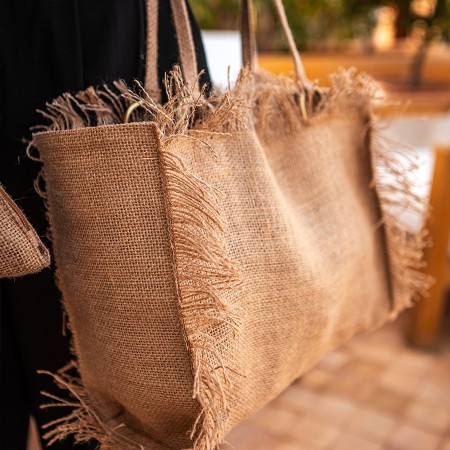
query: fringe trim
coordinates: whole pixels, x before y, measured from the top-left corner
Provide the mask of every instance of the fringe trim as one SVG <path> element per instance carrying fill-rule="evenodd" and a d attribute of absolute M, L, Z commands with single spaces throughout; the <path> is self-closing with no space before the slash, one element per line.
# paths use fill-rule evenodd
<path fill-rule="evenodd" d="M 247 104 L 230 90 L 224 92 L 216 90 L 206 97 L 207 86 L 203 86 L 200 92 L 194 87 L 199 83 L 200 73 L 197 78 L 190 83 L 184 81 L 179 67 L 175 67 L 170 73 L 166 74 L 165 80 L 167 103 L 159 104 L 154 101 L 139 82 L 135 82 L 134 91 L 122 81 L 114 81 L 112 88 L 106 85 L 95 88 L 91 87 L 76 94 L 66 93 L 46 105 L 46 111 L 38 110 L 48 121 L 48 125 L 40 125 L 33 128 L 33 132 L 58 131 L 105 125 L 120 124 L 128 107 L 137 101 L 141 106 L 132 113 L 130 121 L 150 121 L 155 123 L 162 138 L 188 136 L 193 129 L 196 133 L 219 134 L 245 129 Z"/>
<path fill-rule="evenodd" d="M 168 101 L 163 105 L 155 104 L 140 85 L 140 95 L 128 90 L 122 94 L 132 102 L 139 101 L 144 111 L 144 120 L 154 119 L 161 136 L 160 161 L 174 262 L 174 270 L 184 333 L 191 356 L 194 377 L 193 398 L 199 401 L 201 411 L 191 431 L 190 437 L 194 440 L 193 449 L 198 450 L 211 450 L 220 444 L 224 437 L 230 412 L 228 400 L 237 371 L 224 363 L 222 344 L 228 338 L 234 339 L 239 331 L 241 311 L 226 298 L 226 291 L 237 289 L 240 283 L 238 270 L 234 262 L 227 258 L 228 251 L 223 235 L 226 225 L 222 217 L 220 204 L 223 195 L 220 191 L 196 177 L 187 170 L 178 156 L 168 150 L 171 140 L 182 137 L 191 140 L 199 146 L 199 151 L 214 151 L 203 137 L 222 134 L 244 128 L 243 104 L 228 92 L 222 95 L 217 93 L 206 100 L 205 88 L 198 94 L 194 93 L 197 80 L 190 84 L 184 82 L 180 71 L 176 68 L 165 80 Z"/>
<path fill-rule="evenodd" d="M 226 134 L 255 127 L 270 134 L 270 119 L 276 115 L 279 123 L 281 114 L 287 129 L 307 125 L 348 108 L 355 108 L 371 119 L 374 105 L 383 101 L 373 80 L 365 75 L 356 75 L 354 70 L 341 70 L 332 75 L 331 89 L 305 91 L 298 82 L 289 78 L 242 70 L 234 87 L 224 92 L 216 91 L 206 97 L 204 88 L 198 93 L 194 87 L 198 80 L 185 83 L 177 67 L 165 79 L 168 101 L 162 105 L 156 104 L 139 84 L 132 91 L 122 82 L 116 82 L 113 87 L 91 88 L 75 95 L 65 94 L 47 106 L 47 111 L 42 113 L 50 122 L 48 126 L 40 127 L 39 131 L 54 131 L 120 123 L 128 106 L 137 101 L 141 106 L 131 116 L 131 121 L 151 121 L 155 123 L 161 137 L 160 160 L 169 223 L 180 309 L 187 347 L 191 354 L 194 380 L 193 397 L 199 400 L 201 411 L 191 431 L 195 450 L 211 450 L 222 442 L 229 416 L 233 382 L 239 374 L 225 363 L 222 342 L 239 333 L 239 319 L 243 312 L 228 300 L 227 290 L 237 288 L 239 284 L 238 270 L 229 258 L 223 235 L 225 225 L 221 213 L 221 193 L 187 171 L 179 157 L 167 149 L 171 140 L 177 138 L 189 139 L 199 145 L 200 150 L 213 151 L 205 138 L 215 134 Z M 423 250 L 427 244 L 426 231 L 414 232 L 400 222 L 392 207 L 400 205 L 405 208 L 424 211 L 427 205 L 413 194 L 407 168 L 400 170 L 400 160 L 405 156 L 381 144 L 384 138 L 378 132 L 373 135 L 372 150 L 374 173 L 373 187 L 379 196 L 386 235 L 389 262 L 395 293 L 404 293 L 411 298 L 423 296 L 431 280 L 421 273 Z M 69 404 L 75 409 L 72 414 L 49 425 L 57 427 L 46 434 L 53 442 L 73 433 L 80 442 L 96 438 L 104 449 L 125 449 L 122 437 L 115 429 L 107 428 L 95 414 L 81 381 L 69 379 L 60 374 L 55 376 L 57 383 L 69 389 L 76 401 Z M 407 305 L 396 299 L 394 313 Z M 130 448 L 143 448 L 134 442 Z M 369 123 L 369 131 L 375 127 Z"/>
<path fill-rule="evenodd" d="M 121 123 L 124 114 L 129 104 L 121 97 L 120 92 L 127 90 L 126 84 L 122 81 L 114 81 L 112 90 L 107 84 L 99 88 L 91 87 L 74 95 L 70 93 L 65 93 L 51 102 L 46 104 L 46 110 L 37 110 L 41 115 L 49 121 L 48 125 L 40 125 L 32 128 L 33 132 L 54 131 L 58 131 L 83 128 L 92 126 L 109 125 Z"/>
<path fill-rule="evenodd" d="M 255 73 L 245 69 L 241 71 L 233 91 L 235 96 L 243 99 L 244 103 L 251 106 L 251 111 L 247 116 L 247 125 L 255 126 L 260 134 L 269 135 L 273 127 L 271 122 L 274 117 L 277 123 L 283 122 L 283 126 L 288 130 L 296 130 L 300 127 L 314 124 L 339 112 L 350 109 L 359 111 L 369 116 L 376 105 L 387 103 L 373 79 L 365 73 L 357 74 L 354 68 L 346 70 L 342 68 L 330 75 L 331 87 L 323 89 L 314 84 L 310 90 L 306 91 L 298 81 L 287 77 L 277 76 L 264 72 Z M 283 117 L 280 121 L 280 112 Z"/>
<path fill-rule="evenodd" d="M 72 410 L 69 414 L 47 423 L 42 428 L 47 430 L 43 436 L 49 446 L 60 440 L 62 440 L 68 436 L 72 436 L 75 442 L 81 444 L 96 440 L 100 443 L 99 450 L 145 450 L 145 447 L 129 440 L 124 436 L 116 432 L 121 428 L 125 428 L 125 424 L 120 424 L 114 427 L 109 426 L 96 414 L 94 405 L 81 381 L 79 375 L 69 375 L 70 370 L 78 372 L 78 366 L 74 360 L 54 374 L 47 371 L 38 371 L 39 374 L 51 376 L 59 388 L 68 391 L 73 399 L 73 401 L 59 397 L 45 391 L 41 393 L 52 402 L 40 405 L 40 409 L 53 408 L 63 408 Z"/>
<path fill-rule="evenodd" d="M 424 250 L 431 245 L 431 240 L 426 224 L 429 214 L 429 205 L 427 199 L 418 195 L 414 191 L 415 182 L 414 177 L 418 169 L 417 153 L 408 145 L 388 136 L 380 125 L 372 124 L 372 153 L 374 169 L 374 176 L 373 185 L 379 198 L 382 214 L 382 225 L 384 225 L 386 236 L 386 243 L 392 281 L 393 309 L 390 319 L 394 319 L 402 309 L 413 306 L 415 302 L 425 297 L 428 290 L 434 282 L 433 278 L 422 271 L 426 265 L 424 258 Z M 417 230 L 400 217 L 406 213 L 423 222 Z"/>
<path fill-rule="evenodd" d="M 224 256 L 228 253 L 222 234 L 225 225 L 221 218 L 220 207 L 220 192 L 187 172 L 178 157 L 161 146 L 161 162 L 168 214 L 168 218 L 172 235 L 172 247 L 174 254 L 175 266 L 174 270 L 179 294 L 182 321 L 192 361 L 194 376 L 193 398 L 198 400 L 202 409 L 191 431 L 191 439 L 194 439 L 194 450 L 211 450 L 220 444 L 225 434 L 230 411 L 228 401 L 236 372 L 225 364 L 221 347 L 222 341 L 235 338 L 240 328 L 240 310 L 223 296 L 224 292 L 239 287 L 239 273 L 234 263 Z"/>

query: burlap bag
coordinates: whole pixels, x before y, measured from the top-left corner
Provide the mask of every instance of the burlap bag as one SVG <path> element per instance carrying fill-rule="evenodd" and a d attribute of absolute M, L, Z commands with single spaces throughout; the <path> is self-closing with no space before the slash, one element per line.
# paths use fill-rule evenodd
<path fill-rule="evenodd" d="M 33 228 L 19 208 L 0 185 L 0 278 L 8 278 L 17 277 L 32 273 L 38 272 L 50 264 L 50 257 L 48 251 L 41 241 Z"/>
<path fill-rule="evenodd" d="M 168 103 L 157 103 L 156 50 L 155 1 L 149 1 L 149 35 L 146 89 L 135 93 L 117 82 L 114 88 L 91 88 L 74 96 L 66 94 L 50 104 L 46 116 L 52 120 L 47 129 L 33 136 L 43 164 L 59 284 L 70 321 L 80 379 L 71 376 L 67 367 L 54 377 L 73 392 L 75 412 L 51 425 L 47 437 L 52 441 L 73 433 L 79 441 L 97 439 L 105 449 L 215 448 L 233 426 L 272 399 L 329 351 L 361 331 L 373 329 L 399 313 L 424 291 L 429 281 L 419 272 L 424 234 L 410 232 L 395 218 L 394 206 L 421 207 L 419 201 L 410 193 L 407 176 L 399 170 L 401 154 L 387 151 L 373 123 L 372 110 L 377 91 L 370 78 L 343 71 L 333 75 L 331 89 L 321 92 L 306 80 L 279 0 L 275 1 L 294 56 L 297 74 L 293 79 L 256 72 L 248 2 L 243 4 L 243 43 L 246 66 L 234 87 L 207 97 L 197 87 L 193 46 L 183 0 L 171 0 L 178 34 L 183 75 L 176 69 L 166 77 Z M 137 101 L 140 107 L 127 115 L 133 123 L 121 124 L 127 108 Z"/>

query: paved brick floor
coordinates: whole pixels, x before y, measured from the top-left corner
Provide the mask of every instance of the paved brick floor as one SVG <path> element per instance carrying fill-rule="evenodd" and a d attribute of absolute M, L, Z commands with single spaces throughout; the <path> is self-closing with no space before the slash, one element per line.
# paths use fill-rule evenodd
<path fill-rule="evenodd" d="M 450 326 L 447 322 L 446 335 L 438 349 L 433 352 L 422 352 L 405 345 L 404 334 L 405 317 L 373 333 L 357 337 L 349 343 L 325 357 L 319 365 L 293 384 L 280 396 L 231 432 L 226 441 L 237 450 L 381 450 L 450 450 Z M 230 449 L 227 444 L 222 449 Z"/>

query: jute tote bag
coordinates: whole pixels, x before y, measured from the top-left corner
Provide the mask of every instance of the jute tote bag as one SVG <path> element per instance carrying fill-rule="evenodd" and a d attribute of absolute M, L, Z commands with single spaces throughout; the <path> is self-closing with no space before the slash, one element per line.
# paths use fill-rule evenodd
<path fill-rule="evenodd" d="M 171 0 L 180 49 L 181 68 L 166 75 L 167 102 L 160 105 L 156 65 L 156 1 L 148 0 L 148 61 L 145 88 L 130 90 L 119 81 L 113 87 L 91 88 L 75 95 L 65 94 L 51 103 L 45 113 L 51 124 L 33 137 L 42 161 L 58 279 L 73 336 L 74 362 L 53 376 L 73 393 L 73 402 L 53 399 L 49 403 L 73 407 L 73 412 L 49 425 L 47 438 L 52 441 L 73 433 L 78 442 L 96 438 L 104 449 L 215 449 L 229 430 L 278 394 L 329 351 L 360 332 L 380 326 L 423 294 L 429 282 L 419 271 L 425 234 L 412 232 L 399 222 L 396 208 L 422 208 L 419 200 L 411 192 L 401 153 L 388 151 L 373 122 L 372 108 L 378 94 L 371 79 L 347 70 L 332 75 L 332 88 L 322 91 L 306 79 L 280 0 L 274 1 L 294 58 L 296 73 L 292 78 L 265 74 L 255 67 L 255 46 L 248 0 L 242 6 L 244 67 L 234 87 L 207 96 L 197 81 L 195 56 L 184 0 Z"/>
<path fill-rule="evenodd" d="M 50 257 L 48 251 L 41 241 L 33 228 L 19 208 L 0 185 L 0 278 L 9 278 L 21 276 L 32 273 L 38 272 L 46 267 L 50 264 Z"/>

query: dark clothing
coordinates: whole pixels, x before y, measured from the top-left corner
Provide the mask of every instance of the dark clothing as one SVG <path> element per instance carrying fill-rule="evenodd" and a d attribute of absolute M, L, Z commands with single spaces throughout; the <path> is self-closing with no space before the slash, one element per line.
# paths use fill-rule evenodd
<path fill-rule="evenodd" d="M 35 109 L 44 109 L 45 103 L 67 91 L 76 92 L 85 88 L 118 79 L 131 83 L 135 78 L 143 80 L 145 67 L 145 0 L 8 0 L 0 1 L 0 181 L 24 211 L 41 236 L 45 236 L 47 226 L 42 201 L 34 191 L 33 182 L 39 169 L 38 164 L 26 158 L 24 141 L 30 137 L 29 127 L 44 122 Z M 50 378 L 35 373 L 39 369 L 55 371 L 69 362 L 68 337 L 62 336 L 62 319 L 59 293 L 54 285 L 53 268 L 21 279 L 0 281 L 1 325 L 1 384 L 0 449 L 21 450 L 26 448 L 28 417 L 30 413 L 34 415 L 39 427 L 63 413 L 57 408 L 39 411 L 38 406 L 44 399 L 38 392 L 44 390 L 60 395 Z M 159 67 L 160 77 L 178 61 L 178 52 L 168 1 L 159 1 Z M 206 69 L 206 63 L 198 29 L 191 15 L 199 68 Z M 50 447 L 57 449 L 73 448 L 72 442 L 67 441 Z M 96 448 L 93 443 L 77 448 Z M 202 81 L 209 82 L 207 71 Z"/>

